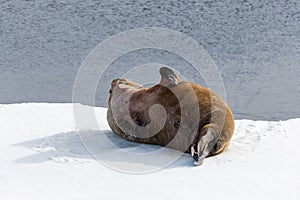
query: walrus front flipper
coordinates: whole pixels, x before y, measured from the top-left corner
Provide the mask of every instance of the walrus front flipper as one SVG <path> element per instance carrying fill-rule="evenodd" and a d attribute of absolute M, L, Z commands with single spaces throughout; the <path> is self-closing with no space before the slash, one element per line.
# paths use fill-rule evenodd
<path fill-rule="evenodd" d="M 215 145 L 217 141 L 218 137 L 218 135 L 216 131 L 208 125 L 207 125 L 201 129 L 202 134 L 200 135 L 203 135 L 195 146 L 191 146 L 191 154 L 195 161 L 194 162 L 195 165 L 201 165 L 203 162 L 204 158 L 208 156 Z M 195 148 L 196 145 L 196 150 Z"/>
<path fill-rule="evenodd" d="M 160 68 L 160 72 L 159 70 L 161 76 L 161 80 L 159 84 L 166 87 L 172 87 L 178 85 L 179 79 L 175 72 L 172 70 L 166 67 L 164 67 Z"/>

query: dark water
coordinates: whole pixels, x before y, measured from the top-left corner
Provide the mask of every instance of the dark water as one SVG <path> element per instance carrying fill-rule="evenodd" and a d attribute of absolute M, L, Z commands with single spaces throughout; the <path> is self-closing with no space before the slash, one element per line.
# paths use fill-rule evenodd
<path fill-rule="evenodd" d="M 73 85 L 76 73 L 84 59 L 95 46 L 105 39 L 113 35 L 133 28 L 154 26 L 173 29 L 184 33 L 198 41 L 209 53 L 217 65 L 224 81 L 228 103 L 232 108 L 236 118 L 242 118 L 275 120 L 300 117 L 300 79 L 300 3 L 296 0 L 291 1 L 283 0 L 278 1 L 268 0 L 263 1 L 255 0 L 231 1 L 227 0 L 213 1 L 140 1 L 117 1 L 113 0 L 97 1 L 66 1 L 36 1 L 0 0 L 0 103 L 41 102 L 71 102 Z M 193 81 L 202 84 L 202 79 L 189 68 L 189 64 L 174 55 L 165 52 L 152 50 L 147 50 L 140 52 L 134 53 L 113 63 L 112 68 L 117 70 L 108 71 L 103 77 L 101 85 L 102 91 L 96 98 L 97 106 L 106 106 L 107 92 L 110 80 L 132 66 L 149 62 L 163 63 L 180 70 Z"/>

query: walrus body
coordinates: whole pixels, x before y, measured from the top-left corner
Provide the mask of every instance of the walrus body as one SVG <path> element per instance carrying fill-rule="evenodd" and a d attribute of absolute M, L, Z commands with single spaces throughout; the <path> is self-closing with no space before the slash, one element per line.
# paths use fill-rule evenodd
<path fill-rule="evenodd" d="M 190 82 L 180 81 L 177 75 L 170 69 L 165 67 L 160 69 L 161 79 L 159 84 L 149 88 L 145 88 L 138 84 L 129 81 L 125 79 L 116 79 L 112 81 L 108 106 L 107 118 L 109 125 L 113 131 L 125 139 L 134 142 L 150 144 L 155 144 L 172 148 L 188 153 L 192 154 L 196 165 L 200 165 L 205 157 L 215 155 L 221 153 L 228 145 L 233 134 L 234 128 L 234 121 L 232 113 L 228 106 L 217 96 L 206 88 Z M 150 109 L 155 105 L 161 105 L 154 111 Z M 162 119 L 164 115 L 166 119 Z"/>

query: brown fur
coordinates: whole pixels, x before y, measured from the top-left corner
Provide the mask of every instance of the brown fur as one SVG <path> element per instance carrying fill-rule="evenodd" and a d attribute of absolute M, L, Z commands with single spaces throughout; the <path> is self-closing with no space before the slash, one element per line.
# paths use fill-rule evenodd
<path fill-rule="evenodd" d="M 228 145 L 233 134 L 234 128 L 234 121 L 232 113 L 228 106 L 217 96 L 206 88 L 195 84 L 179 80 L 177 76 L 175 77 L 178 82 L 173 82 L 162 74 L 163 71 L 161 70 L 162 79 L 160 84 L 154 86 L 149 88 L 144 88 L 138 84 L 122 79 L 116 79 L 112 81 L 108 105 L 107 120 L 112 130 L 123 138 L 127 140 L 140 143 L 155 144 L 172 148 L 185 152 L 190 153 L 191 151 L 190 147 L 198 143 L 210 127 L 217 134 L 212 148 L 207 156 L 212 156 L 221 153 Z M 138 126 L 147 128 L 151 121 L 149 110 L 155 104 L 161 105 L 165 110 L 167 115 L 167 119 L 161 130 L 157 133 L 148 137 L 143 137 L 143 133 L 137 131 L 134 127 Z M 200 117 L 197 131 L 193 133 L 193 123 L 197 114 L 198 110 L 192 107 L 196 105 L 200 112 Z M 187 96 L 191 89 L 194 93 L 196 98 L 190 98 L 187 103 L 180 105 L 180 101 Z M 151 119 L 160 120 L 161 113 L 157 112 Z M 185 133 L 175 137 L 181 125 Z M 188 121 L 182 124 L 181 117 L 188 117 Z M 129 88 L 119 88 L 120 84 L 125 84 Z M 129 109 L 129 114 L 123 110 L 127 106 Z"/>

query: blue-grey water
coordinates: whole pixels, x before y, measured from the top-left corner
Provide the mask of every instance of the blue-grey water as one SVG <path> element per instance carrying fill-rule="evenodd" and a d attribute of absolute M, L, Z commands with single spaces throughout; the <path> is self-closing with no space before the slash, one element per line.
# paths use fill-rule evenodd
<path fill-rule="evenodd" d="M 298 0 L 236 0 L 175 1 L 167 0 L 156 1 L 144 0 L 103 0 L 99 1 L 85 0 L 39 0 L 0 0 L 0 103 L 43 102 L 71 102 L 73 85 L 77 71 L 85 58 L 94 47 L 102 41 L 111 36 L 130 29 L 142 27 L 163 27 L 179 31 L 195 39 L 208 51 L 218 67 L 225 85 L 227 102 L 232 109 L 236 118 L 242 118 L 276 120 L 300 117 L 300 51 L 300 4 Z M 149 62 L 163 63 L 182 71 L 190 80 L 204 85 L 201 77 L 197 76 L 186 61 L 171 53 L 158 50 L 147 49 L 139 52 L 133 52 L 115 61 L 101 80 L 96 100 L 98 106 L 106 106 L 108 88 L 110 80 L 125 72 L 127 68 Z"/>

